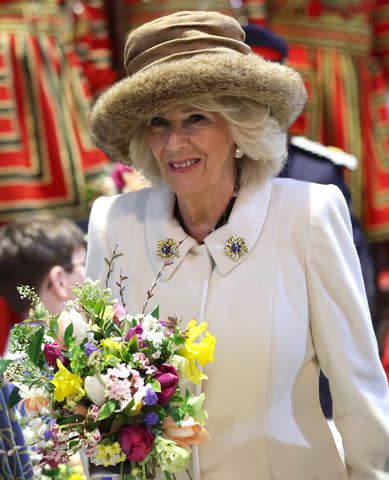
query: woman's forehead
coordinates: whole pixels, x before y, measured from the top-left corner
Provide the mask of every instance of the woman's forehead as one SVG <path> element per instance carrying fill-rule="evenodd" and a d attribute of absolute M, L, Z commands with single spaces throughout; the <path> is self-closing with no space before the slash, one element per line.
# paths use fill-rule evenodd
<path fill-rule="evenodd" d="M 193 105 L 187 104 L 179 104 L 181 105 L 176 105 L 172 107 L 164 109 L 161 109 L 157 112 L 150 116 L 150 118 L 160 115 L 171 118 L 185 116 L 190 114 L 194 112 L 203 112 L 212 115 L 219 115 L 215 112 L 211 112 L 197 107 Z"/>

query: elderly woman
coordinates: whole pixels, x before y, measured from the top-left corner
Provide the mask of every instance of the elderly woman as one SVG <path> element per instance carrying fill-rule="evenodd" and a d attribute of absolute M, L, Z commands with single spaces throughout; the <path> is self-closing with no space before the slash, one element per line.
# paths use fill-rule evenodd
<path fill-rule="evenodd" d="M 91 116 L 91 129 L 97 144 L 112 156 L 139 169 L 155 186 L 133 193 L 99 199 L 94 205 L 90 221 L 87 275 L 103 279 L 106 275 L 104 257 L 110 257 L 116 245 L 123 255 L 115 259 L 116 275 L 121 269 L 128 278 L 124 295 L 128 311 L 140 312 L 147 291 L 167 257 L 171 259 L 154 292 L 153 301 L 159 304 L 162 317 L 177 312 L 185 319 L 205 320 L 217 340 L 215 362 L 204 370 L 209 379 L 201 386 L 205 392 L 211 441 L 195 451 L 192 478 L 204 480 L 302 480 L 389 479 L 389 395 L 387 382 L 380 363 L 357 258 L 350 231 L 350 218 L 341 192 L 335 187 L 274 178 L 286 158 L 286 131 L 304 107 L 306 95 L 300 76 L 285 66 L 271 63 L 251 53 L 238 22 L 219 13 L 181 12 L 148 23 L 129 34 L 124 56 L 128 77 L 109 89 L 97 102 Z M 344 442 L 345 460 L 344 466 L 318 402 L 318 378 L 320 367 L 329 379 L 334 405 L 334 419 Z M 114 273 L 110 285 L 116 298 L 120 298 Z"/>

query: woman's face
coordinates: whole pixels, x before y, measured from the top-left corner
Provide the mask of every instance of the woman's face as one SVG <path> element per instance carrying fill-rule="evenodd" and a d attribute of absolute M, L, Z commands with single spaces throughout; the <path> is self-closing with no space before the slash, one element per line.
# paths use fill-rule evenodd
<path fill-rule="evenodd" d="M 183 196 L 207 191 L 225 187 L 235 183 L 235 161 L 233 156 L 234 144 L 226 121 L 217 113 L 195 110 L 191 107 L 180 106 L 160 113 L 152 117 L 147 124 L 147 142 L 158 164 L 163 179 L 178 196 Z"/>

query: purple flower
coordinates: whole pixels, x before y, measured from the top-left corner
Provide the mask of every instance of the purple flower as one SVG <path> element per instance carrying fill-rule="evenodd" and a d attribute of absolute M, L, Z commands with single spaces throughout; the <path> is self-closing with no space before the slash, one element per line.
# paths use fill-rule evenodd
<path fill-rule="evenodd" d="M 163 364 L 159 369 L 159 373 L 156 374 L 155 379 L 160 383 L 161 387 L 161 392 L 157 394 L 158 398 L 158 404 L 163 405 L 167 403 L 175 392 L 179 380 L 178 373 L 176 369 L 173 365 Z"/>
<path fill-rule="evenodd" d="M 52 439 L 53 437 L 53 432 L 50 430 L 46 430 L 43 435 L 44 439 L 47 441 Z"/>
<path fill-rule="evenodd" d="M 139 347 L 142 348 L 144 344 L 142 337 L 143 332 L 143 328 L 141 324 L 137 324 L 137 325 L 129 330 L 125 338 L 126 341 L 130 341 L 131 337 L 132 338 L 135 334 L 138 340 Z"/>
<path fill-rule="evenodd" d="M 155 405 L 157 402 L 158 401 L 158 397 L 154 390 L 150 388 L 148 388 L 143 398 L 143 401 L 144 405 Z"/>
<path fill-rule="evenodd" d="M 149 429 L 153 426 L 157 424 L 159 420 L 159 416 L 154 412 L 147 412 L 144 418 L 144 423 L 147 429 Z"/>
<path fill-rule="evenodd" d="M 97 351 L 101 352 L 101 351 L 97 346 L 92 343 L 87 342 L 84 346 L 84 352 L 88 358 L 90 356 L 92 352 Z"/>

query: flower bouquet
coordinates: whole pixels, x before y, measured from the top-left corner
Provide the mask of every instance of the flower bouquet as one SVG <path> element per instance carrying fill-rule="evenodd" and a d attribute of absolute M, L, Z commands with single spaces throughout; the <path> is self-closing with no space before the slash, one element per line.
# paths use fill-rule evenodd
<path fill-rule="evenodd" d="M 195 395 L 190 391 L 206 377 L 199 367 L 213 360 L 215 338 L 206 331 L 208 325 L 191 320 L 186 328 L 182 328 L 177 317 L 159 318 L 159 308 L 155 308 L 149 313 L 132 314 L 126 311 L 124 303 L 112 300 L 110 289 L 100 287 L 99 283 L 88 279 L 75 287 L 76 300 L 67 303 L 60 315 L 50 316 L 34 292 L 27 287 L 20 287 L 21 295 L 29 297 L 33 303 L 29 318 L 12 329 L 10 351 L 15 355 L 13 360 L 0 360 L 0 369 L 7 381 L 15 385 L 9 401 L 31 414 L 31 421 L 37 421 L 33 413 L 39 414 L 39 431 L 35 446 L 42 458 L 42 464 L 53 468 L 68 461 L 76 452 L 81 451 L 87 456 L 91 465 L 117 473 L 117 478 L 146 480 L 156 478 L 157 472 L 166 480 L 171 480 L 176 472 L 187 471 L 191 452 L 190 447 L 209 439 L 204 426 L 207 415 L 203 408 L 204 394 Z M 149 290 L 148 299 L 153 295 Z"/>

